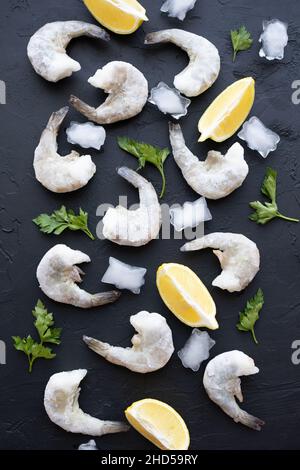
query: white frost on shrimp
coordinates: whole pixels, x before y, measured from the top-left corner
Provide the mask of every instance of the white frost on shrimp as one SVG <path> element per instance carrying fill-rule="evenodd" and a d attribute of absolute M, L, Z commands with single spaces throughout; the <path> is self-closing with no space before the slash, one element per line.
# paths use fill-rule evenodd
<path fill-rule="evenodd" d="M 118 174 L 139 190 L 140 203 L 138 208 L 134 210 L 129 210 L 120 205 L 114 208 L 109 208 L 102 220 L 103 226 L 103 234 L 105 238 L 117 244 L 138 247 L 146 244 L 157 237 L 161 226 L 161 209 L 156 192 L 152 184 L 147 180 L 136 172 L 126 167 L 122 167 L 118 169 Z"/>
<path fill-rule="evenodd" d="M 229 416 L 236 422 L 239 422 L 248 427 L 255 430 L 261 430 L 261 426 L 265 424 L 262 420 L 249 414 L 238 406 L 235 397 L 241 402 L 243 402 L 243 397 L 241 389 L 241 383 L 240 376 L 247 376 L 258 373 L 259 369 L 255 365 L 253 359 L 242 352 L 237 350 L 233 350 L 219 355 L 215 357 L 207 364 L 203 379 L 203 384 L 207 393 L 211 400 L 215 403 Z"/>
<path fill-rule="evenodd" d="M 220 58 L 217 48 L 209 41 L 205 38 L 196 34 L 179 29 L 169 29 L 147 34 L 145 40 L 145 44 L 153 44 L 170 42 L 176 45 L 185 51 L 189 57 L 189 63 L 187 67 L 174 78 L 174 85 L 180 92 L 189 97 L 195 97 L 206 91 L 216 80 L 219 74 L 220 68 Z"/>
<path fill-rule="evenodd" d="M 81 277 L 85 273 L 76 264 L 86 263 L 91 261 L 90 257 L 84 253 L 78 250 L 74 250 L 63 244 L 58 244 L 53 247 L 44 255 L 37 268 L 37 277 L 41 290 L 50 298 L 55 301 L 83 308 L 89 308 L 104 305 L 116 301 L 120 296 L 119 291 L 113 291 L 94 294 L 91 294 L 82 289 L 80 289 L 76 283 L 82 281 Z"/>
<path fill-rule="evenodd" d="M 170 140 L 173 152 L 174 159 L 181 170 L 184 178 L 190 187 L 196 192 L 206 198 L 215 200 L 225 197 L 241 186 L 248 174 L 249 168 L 247 163 L 244 158 L 244 148 L 238 143 L 233 144 L 224 156 L 220 152 L 214 151 L 209 151 L 205 161 L 200 161 L 187 147 L 179 124 L 169 123 Z"/>
<path fill-rule="evenodd" d="M 120 61 L 114 61 L 105 65 L 102 69 L 98 69 L 94 76 L 90 77 L 88 81 L 92 86 L 102 89 L 109 94 L 105 102 L 96 108 L 90 106 L 72 94 L 70 100 L 70 104 L 78 111 L 90 120 L 100 124 L 109 124 L 128 119 L 133 117 L 140 113 L 147 102 L 148 96 L 148 82 L 142 73 L 135 67 L 128 63 Z"/>
<path fill-rule="evenodd" d="M 157 313 L 150 313 L 146 311 L 142 311 L 130 317 L 130 323 L 137 332 L 132 339 L 132 347 L 125 348 L 113 346 L 90 337 L 84 336 L 83 339 L 89 348 L 110 362 L 127 368 L 135 372 L 143 373 L 147 373 L 155 371 L 165 366 L 174 352 L 174 348 L 171 330 L 164 317 Z"/>
<path fill-rule="evenodd" d="M 248 238 L 241 234 L 219 232 L 215 232 L 187 243 L 181 247 L 181 251 L 191 251 L 200 250 L 208 248 L 214 248 L 213 252 L 219 260 L 222 268 L 222 273 L 213 280 L 212 285 L 231 292 L 241 291 L 251 282 L 259 270 L 260 266 L 260 254 L 256 244 Z"/>
<path fill-rule="evenodd" d="M 31 38 L 27 47 L 27 53 L 30 61 L 36 73 L 51 82 L 56 82 L 64 78 L 71 76 L 73 72 L 78 72 L 81 68 L 80 64 L 67 55 L 66 49 L 71 39 L 81 36 L 88 36 L 94 38 L 98 38 L 107 41 L 111 38 L 108 33 L 98 26 L 80 21 L 56 21 L 58 22 L 47 23 L 37 31 Z"/>
<path fill-rule="evenodd" d="M 63 429 L 68 432 L 94 436 L 101 436 L 107 434 L 128 431 L 129 427 L 125 423 L 113 421 L 104 421 L 91 416 L 83 411 L 80 407 L 78 402 L 80 391 L 80 383 L 87 373 L 87 369 L 79 369 L 66 372 L 57 373 L 51 376 L 46 386 L 44 396 L 44 406 L 47 414 L 52 422 Z"/>
<path fill-rule="evenodd" d="M 44 187 L 53 192 L 58 193 L 67 193 L 84 187 L 94 175 L 96 171 L 96 167 L 92 160 L 90 155 L 85 155 L 81 156 L 78 152 L 74 151 L 63 157 L 57 153 L 57 135 L 61 125 L 70 108 L 64 107 L 51 115 L 46 127 L 41 136 L 40 141 L 35 151 L 33 164 L 36 178 Z"/>

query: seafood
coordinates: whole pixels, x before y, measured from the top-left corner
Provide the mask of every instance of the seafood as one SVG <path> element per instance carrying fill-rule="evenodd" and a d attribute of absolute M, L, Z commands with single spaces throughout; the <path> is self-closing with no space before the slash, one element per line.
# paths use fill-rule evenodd
<path fill-rule="evenodd" d="M 72 151 L 69 155 L 62 157 L 57 153 L 57 135 L 60 127 L 64 119 L 68 112 L 69 107 L 65 107 L 52 114 L 41 136 L 40 141 L 35 151 L 33 164 L 37 180 L 45 187 L 49 190 L 56 193 L 66 193 L 76 190 L 85 186 L 96 172 L 96 167 L 92 160 L 90 155 L 85 155 L 81 156 L 76 151 Z"/>
<path fill-rule="evenodd" d="M 70 104 L 78 111 L 90 120 L 100 124 L 109 124 L 128 119 L 133 117 L 140 113 L 147 102 L 148 96 L 148 83 L 145 77 L 139 70 L 129 63 L 118 61 L 114 61 L 105 65 L 102 69 L 98 69 L 94 76 L 90 77 L 88 81 L 92 86 L 102 89 L 109 94 L 105 102 L 96 108 L 90 106 L 72 94 L 70 100 Z"/>
<path fill-rule="evenodd" d="M 67 55 L 66 49 L 71 39 L 82 36 L 88 36 L 94 38 L 98 38 L 107 41 L 111 38 L 106 31 L 95 25 L 80 21 L 56 21 L 58 22 L 47 23 L 37 31 L 31 38 L 27 47 L 27 53 L 30 61 L 36 73 L 51 82 L 56 82 L 64 78 L 71 76 L 73 72 L 78 72 L 81 68 L 80 64 Z"/>
<path fill-rule="evenodd" d="M 138 247 L 146 244 L 157 237 L 161 226 L 161 209 L 156 192 L 152 184 L 136 172 L 126 167 L 122 167 L 118 169 L 118 174 L 139 190 L 140 204 L 138 209 L 133 210 L 129 210 L 120 205 L 114 208 L 109 208 L 102 220 L 103 226 L 103 234 L 105 238 L 117 244 Z"/>
<path fill-rule="evenodd" d="M 46 253 L 40 262 L 38 266 L 36 275 L 41 289 L 48 297 L 55 301 L 83 308 L 89 308 L 104 305 L 115 301 L 120 297 L 120 292 L 114 291 L 92 294 L 80 289 L 76 283 L 82 281 L 81 276 L 85 273 L 75 264 L 78 264 L 91 261 L 88 255 L 78 250 L 73 250 L 67 246 L 62 244 L 57 244 Z"/>
<path fill-rule="evenodd" d="M 57 373 L 51 376 L 46 386 L 44 396 L 44 404 L 46 412 L 51 421 L 66 431 L 74 433 L 79 433 L 92 436 L 101 436 L 105 434 L 129 431 L 129 427 L 125 423 L 112 421 L 104 421 L 91 416 L 83 411 L 79 406 L 78 400 L 80 392 L 80 383 L 87 373 L 87 369 L 79 369 L 66 372 Z"/>
<path fill-rule="evenodd" d="M 206 91 L 216 80 L 219 74 L 220 68 L 220 58 L 217 48 L 208 40 L 196 34 L 179 29 L 169 29 L 147 34 L 145 40 L 145 44 L 153 44 L 170 42 L 176 45 L 185 51 L 189 57 L 189 63 L 187 67 L 174 78 L 174 86 L 182 93 L 188 97 L 195 97 Z"/>
<path fill-rule="evenodd" d="M 200 161 L 187 147 L 179 124 L 169 123 L 170 140 L 175 161 L 181 170 L 184 178 L 191 188 L 196 192 L 206 198 L 215 200 L 225 197 L 241 186 L 248 174 L 249 168 L 244 158 L 244 148 L 238 143 L 233 144 L 224 156 L 220 152 L 214 151 L 209 151 L 205 161 Z"/>
<path fill-rule="evenodd" d="M 241 402 L 243 402 L 243 397 L 241 389 L 241 383 L 240 376 L 246 376 L 258 373 L 259 369 L 255 365 L 253 359 L 242 352 L 237 350 L 233 350 L 219 355 L 210 360 L 206 367 L 204 375 L 203 382 L 206 391 L 211 400 L 215 403 L 229 416 L 236 422 L 239 422 L 252 429 L 259 431 L 265 423 L 261 420 L 249 414 L 238 406 L 235 397 Z"/>
<path fill-rule="evenodd" d="M 84 336 L 83 339 L 89 348 L 112 363 L 123 366 L 135 372 L 143 373 L 147 373 L 155 371 L 165 366 L 174 352 L 174 348 L 171 329 L 169 327 L 164 317 L 157 313 L 150 313 L 146 311 L 142 311 L 130 317 L 130 323 L 137 332 L 132 339 L 132 347 L 125 348 L 113 346 L 90 337 Z"/>
<path fill-rule="evenodd" d="M 214 248 L 213 252 L 219 260 L 222 268 L 222 273 L 213 280 L 212 285 L 231 292 L 241 291 L 251 282 L 259 270 L 260 264 L 260 254 L 256 244 L 242 234 L 219 232 L 215 232 L 187 243 L 181 247 L 181 251 L 190 251 L 201 250 L 207 248 Z"/>

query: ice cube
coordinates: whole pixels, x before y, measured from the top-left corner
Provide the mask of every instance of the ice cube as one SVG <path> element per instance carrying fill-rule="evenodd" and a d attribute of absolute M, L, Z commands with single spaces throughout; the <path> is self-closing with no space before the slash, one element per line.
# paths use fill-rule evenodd
<path fill-rule="evenodd" d="M 265 126 L 257 117 L 253 116 L 250 120 L 246 121 L 243 126 L 241 131 L 238 133 L 238 137 L 246 142 L 250 149 L 258 151 L 263 158 L 266 158 L 270 152 L 275 151 L 280 140 L 280 136 Z"/>
<path fill-rule="evenodd" d="M 148 101 L 153 104 L 157 106 L 160 111 L 165 114 L 169 114 L 176 119 L 178 119 L 183 116 L 187 115 L 187 109 L 191 102 L 191 100 L 182 96 L 178 90 L 174 88 L 170 88 L 168 85 L 161 81 L 155 88 L 152 88 L 150 96 Z"/>
<path fill-rule="evenodd" d="M 202 197 L 192 202 L 186 202 L 181 206 L 170 208 L 170 220 L 176 231 L 181 231 L 188 227 L 193 228 L 198 226 L 202 222 L 212 220 L 212 216 L 207 205 L 206 198 Z"/>
<path fill-rule="evenodd" d="M 287 24 L 277 19 L 271 19 L 273 20 L 263 22 L 263 32 L 260 37 L 258 41 L 262 43 L 262 47 L 259 52 L 260 57 L 264 57 L 269 60 L 279 59 L 279 60 L 283 59 L 284 55 L 284 49 L 288 42 L 288 36 L 287 32 L 288 26 Z"/>
<path fill-rule="evenodd" d="M 118 289 L 126 289 L 131 291 L 135 294 L 139 294 L 141 287 L 146 283 L 144 278 L 147 271 L 146 268 L 137 267 L 129 265 L 113 257 L 109 257 L 109 266 L 102 279 L 102 282 L 115 285 Z"/>
<path fill-rule="evenodd" d="M 69 143 L 79 145 L 83 148 L 93 148 L 99 150 L 104 144 L 106 137 L 106 133 L 105 129 L 101 126 L 96 125 L 90 122 L 83 123 L 71 122 L 69 127 L 66 131 L 67 135 L 67 139 Z"/>
<path fill-rule="evenodd" d="M 161 12 L 167 12 L 169 17 L 175 17 L 179 19 L 180 20 L 184 20 L 186 16 L 187 12 L 193 9 L 197 0 L 166 0 L 163 4 L 161 8 Z"/>
<path fill-rule="evenodd" d="M 81 444 L 78 448 L 78 450 L 89 451 L 97 451 L 98 449 L 95 440 L 90 440 L 89 442 Z"/>
<path fill-rule="evenodd" d="M 209 357 L 209 350 L 217 343 L 211 339 L 209 335 L 206 331 L 202 331 L 196 328 L 194 328 L 189 338 L 182 349 L 178 351 L 178 355 L 184 367 L 192 369 L 194 372 L 198 371 L 203 361 L 207 360 Z"/>

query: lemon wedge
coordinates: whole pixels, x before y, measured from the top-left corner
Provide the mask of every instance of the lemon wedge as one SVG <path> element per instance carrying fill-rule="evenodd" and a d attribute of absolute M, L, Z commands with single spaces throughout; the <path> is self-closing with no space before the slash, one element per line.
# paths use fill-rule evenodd
<path fill-rule="evenodd" d="M 143 22 L 144 21 L 149 21 L 146 15 L 146 11 L 138 1 L 134 0 L 84 0 L 84 3 L 96 20 L 103 26 L 112 31 L 119 34 L 130 34 L 136 31 Z"/>
<path fill-rule="evenodd" d="M 219 326 L 215 318 L 216 314 L 216 306 L 208 290 L 196 274 L 188 267 L 180 264 L 172 263 L 167 263 L 160 266 L 157 272 L 157 286 L 161 297 L 166 305 L 179 320 L 188 325 L 194 327 L 206 327 L 213 330 L 218 328 Z"/>
<path fill-rule="evenodd" d="M 226 88 L 210 105 L 206 110 L 200 119 L 198 124 L 198 128 L 201 135 L 198 142 L 202 142 L 209 138 L 217 142 L 222 142 L 232 136 L 244 122 L 248 115 L 253 105 L 255 94 L 255 80 L 251 77 L 247 77 L 235 82 Z"/>
<path fill-rule="evenodd" d="M 172 407 L 165 403 L 158 400 L 148 398 L 133 403 L 125 412 L 126 417 L 130 424 L 141 434 L 159 448 L 163 450 L 187 450 L 190 443 L 190 438 L 188 429 L 183 419 Z"/>

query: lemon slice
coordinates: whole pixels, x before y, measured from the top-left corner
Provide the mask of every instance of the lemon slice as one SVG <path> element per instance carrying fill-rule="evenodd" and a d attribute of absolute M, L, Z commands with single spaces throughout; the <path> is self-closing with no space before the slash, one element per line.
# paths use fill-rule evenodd
<path fill-rule="evenodd" d="M 148 21 L 146 14 L 146 10 L 135 0 L 83 0 L 86 6 L 97 21 L 109 30 L 119 34 L 130 34 L 137 30 L 144 21 Z"/>
<path fill-rule="evenodd" d="M 187 450 L 190 443 L 190 438 L 188 429 L 182 417 L 170 406 L 165 403 L 158 400 L 148 398 L 136 402 L 126 409 L 125 414 L 127 419 L 132 426 L 141 434 L 159 448 L 163 450 Z"/>
<path fill-rule="evenodd" d="M 216 306 L 210 294 L 205 286 L 194 272 L 189 268 L 183 265 L 174 263 L 167 263 L 160 266 L 157 272 L 157 285 L 161 298 L 167 306 L 177 318 L 187 325 L 194 327 L 206 327 L 213 330 L 218 328 L 219 326 L 215 318 L 216 314 Z"/>
<path fill-rule="evenodd" d="M 255 94 L 255 81 L 251 76 L 237 81 L 229 86 L 214 100 L 201 117 L 198 124 L 198 128 L 201 135 L 198 142 L 202 142 L 209 138 L 217 142 L 222 142 L 232 136 L 244 122 L 248 115 L 253 105 Z"/>

